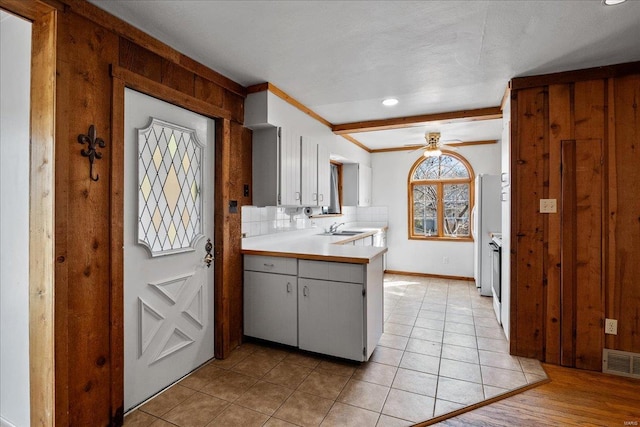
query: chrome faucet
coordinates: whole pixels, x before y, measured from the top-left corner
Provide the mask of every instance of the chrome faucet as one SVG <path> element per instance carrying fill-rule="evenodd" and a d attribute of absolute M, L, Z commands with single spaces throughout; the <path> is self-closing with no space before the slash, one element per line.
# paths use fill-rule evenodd
<path fill-rule="evenodd" d="M 344 223 L 339 223 L 341 224 L 334 223 L 329 227 L 329 231 L 330 233 L 334 233 L 338 231 L 338 228 L 342 225 L 344 225 Z"/>

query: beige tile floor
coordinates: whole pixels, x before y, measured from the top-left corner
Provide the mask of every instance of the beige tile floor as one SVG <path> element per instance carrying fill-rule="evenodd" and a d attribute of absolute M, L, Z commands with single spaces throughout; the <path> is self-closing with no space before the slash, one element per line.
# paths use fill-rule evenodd
<path fill-rule="evenodd" d="M 544 379 L 546 374 L 537 360 L 509 356 L 507 339 L 496 321 L 490 298 L 480 296 L 472 282 L 412 277 L 386 274 L 385 279 L 385 331 L 370 360 L 365 363 L 348 362 L 318 356 L 291 349 L 252 343 L 247 343 L 234 350 L 229 358 L 210 362 L 126 416 L 124 426 L 209 426 L 406 426 L 444 414 Z"/>

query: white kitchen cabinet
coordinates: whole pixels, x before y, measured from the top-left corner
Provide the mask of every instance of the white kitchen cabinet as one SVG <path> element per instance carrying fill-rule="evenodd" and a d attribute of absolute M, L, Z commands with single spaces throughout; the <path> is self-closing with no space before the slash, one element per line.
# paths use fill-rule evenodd
<path fill-rule="evenodd" d="M 353 360 L 362 360 L 365 355 L 366 351 L 363 339 L 364 300 L 362 284 L 299 278 L 298 299 L 299 348 L 305 350 Z"/>
<path fill-rule="evenodd" d="M 298 346 L 298 338 L 297 259 L 255 256 L 245 256 L 244 287 L 244 335 L 293 346 Z"/>
<path fill-rule="evenodd" d="M 386 229 L 382 229 L 373 235 L 372 242 L 372 246 L 379 247 L 386 247 Z"/>
<path fill-rule="evenodd" d="M 279 128 L 280 134 L 280 148 L 281 154 L 280 158 L 281 162 L 280 167 L 281 184 L 280 189 L 280 199 L 279 204 L 286 206 L 297 206 L 301 205 L 301 170 L 300 157 L 301 155 L 300 134 L 290 129 Z"/>
<path fill-rule="evenodd" d="M 330 163 L 328 150 L 308 137 L 302 137 L 299 132 L 292 129 L 269 127 L 254 130 L 253 139 L 253 203 L 258 206 L 321 206 L 329 204 L 330 190 Z"/>
<path fill-rule="evenodd" d="M 372 241 L 372 245 L 376 247 L 386 247 L 387 245 L 386 240 L 386 229 L 381 229 L 381 230 L 374 235 L 373 234 Z M 386 271 L 387 264 L 386 263 L 387 254 L 385 252 L 383 255 L 383 271 Z"/>
<path fill-rule="evenodd" d="M 301 143 L 301 180 L 302 206 L 318 206 L 318 144 L 309 138 L 303 136 Z"/>
<path fill-rule="evenodd" d="M 362 239 L 358 239 L 357 241 L 360 246 L 373 246 L 373 235 L 368 235 L 370 236 L 363 237 Z"/>
<path fill-rule="evenodd" d="M 328 206 L 330 203 L 331 185 L 330 187 L 331 172 L 330 154 L 328 148 L 321 144 L 318 144 L 317 149 L 317 159 L 318 169 L 317 173 L 318 179 L 318 206 Z"/>
<path fill-rule="evenodd" d="M 295 130 L 276 127 L 268 127 L 254 130 L 253 135 L 253 203 L 258 206 L 301 206 L 301 169 L 300 158 L 301 154 L 300 135 Z"/>
<path fill-rule="evenodd" d="M 358 192 L 359 196 L 359 206 L 371 206 L 372 190 L 372 168 L 366 165 L 360 165 L 359 170 Z"/>
<path fill-rule="evenodd" d="M 367 361 L 382 335 L 383 327 L 383 283 L 382 256 L 377 256 L 368 264 L 359 264 L 251 255 L 244 255 L 244 335 L 298 347 L 304 350 L 359 361 Z"/>
<path fill-rule="evenodd" d="M 338 282 L 344 282 L 360 284 L 364 284 L 367 264 L 357 264 L 337 262 L 321 261 L 299 260 L 299 277 L 333 281 Z"/>
<path fill-rule="evenodd" d="M 301 143 L 301 180 L 302 206 L 325 206 L 329 204 L 330 190 L 330 161 L 328 149 L 307 137 L 303 136 Z"/>
<path fill-rule="evenodd" d="M 299 348 L 353 360 L 367 361 L 382 335 L 383 325 L 383 289 L 382 256 L 374 258 L 369 264 L 356 264 L 321 261 L 299 260 L 298 301 Z"/>
<path fill-rule="evenodd" d="M 348 206 L 370 206 L 371 202 L 372 186 L 371 188 L 372 172 L 371 167 L 361 164 L 343 164 L 343 205 Z"/>

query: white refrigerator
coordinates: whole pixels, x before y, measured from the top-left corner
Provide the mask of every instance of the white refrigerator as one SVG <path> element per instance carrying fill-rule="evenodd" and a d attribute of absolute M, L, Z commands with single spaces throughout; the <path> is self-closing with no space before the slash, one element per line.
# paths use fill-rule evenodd
<path fill-rule="evenodd" d="M 481 295 L 486 296 L 492 296 L 491 281 L 491 249 L 489 245 L 492 233 L 501 231 L 501 181 L 499 175 L 479 174 L 475 180 L 475 205 L 472 212 L 473 220 L 472 234 L 474 239 L 474 277 L 476 285 Z"/>

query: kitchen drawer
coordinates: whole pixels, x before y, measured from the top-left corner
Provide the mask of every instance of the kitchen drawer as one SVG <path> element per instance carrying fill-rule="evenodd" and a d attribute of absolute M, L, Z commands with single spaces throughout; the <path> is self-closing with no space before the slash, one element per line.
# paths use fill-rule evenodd
<path fill-rule="evenodd" d="M 244 255 L 244 271 L 252 271 L 282 274 L 293 275 L 297 275 L 297 266 L 298 260 L 294 258 L 288 258 L 267 256 L 249 255 Z"/>
<path fill-rule="evenodd" d="M 334 262 L 321 261 L 299 260 L 299 277 L 340 282 L 357 283 L 364 284 L 364 278 L 365 264 L 354 264 Z"/>

